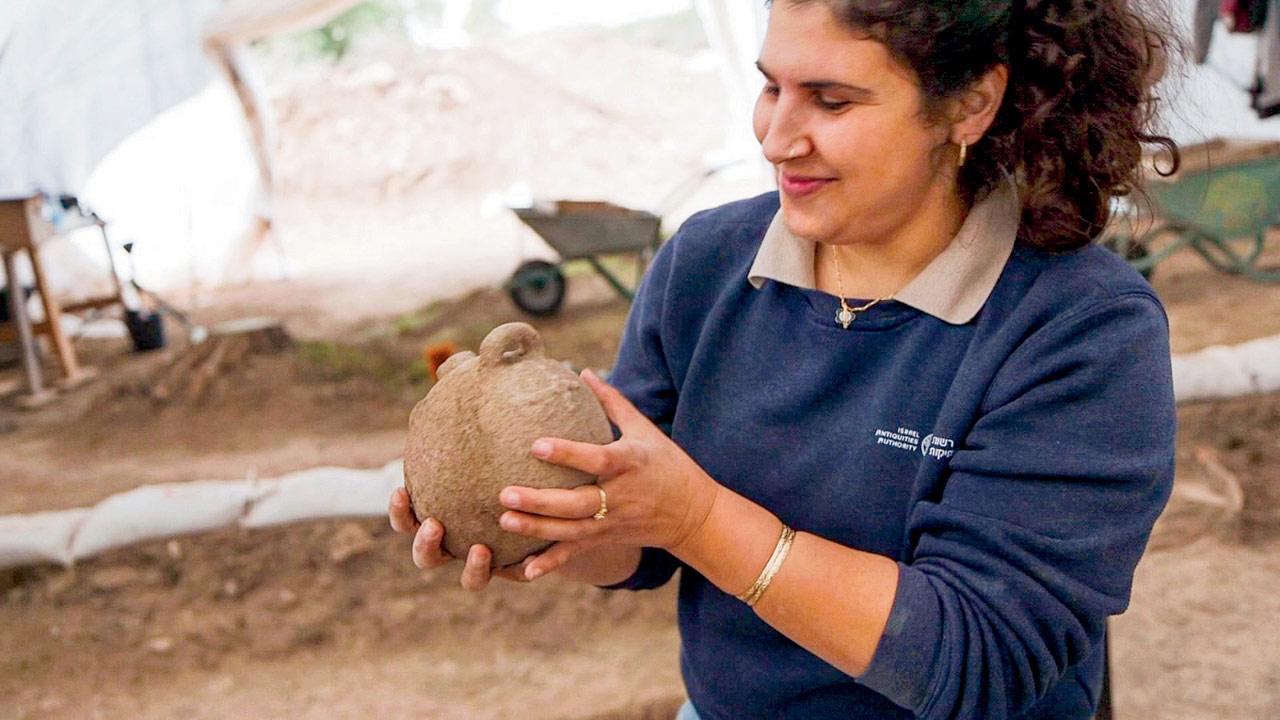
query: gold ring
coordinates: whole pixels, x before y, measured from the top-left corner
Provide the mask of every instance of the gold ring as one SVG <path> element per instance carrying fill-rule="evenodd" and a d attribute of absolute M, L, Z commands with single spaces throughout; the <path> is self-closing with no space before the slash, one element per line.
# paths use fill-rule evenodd
<path fill-rule="evenodd" d="M 599 485 L 596 486 L 600 496 L 600 504 L 599 508 L 593 516 L 592 516 L 594 520 L 604 520 L 608 513 L 607 498 L 605 490 Z"/>

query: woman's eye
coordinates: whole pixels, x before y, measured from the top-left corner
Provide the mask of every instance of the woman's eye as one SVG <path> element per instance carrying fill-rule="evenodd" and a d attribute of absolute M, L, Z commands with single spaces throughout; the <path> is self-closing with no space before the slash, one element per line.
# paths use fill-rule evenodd
<path fill-rule="evenodd" d="M 780 91 L 778 86 L 773 84 L 766 84 L 763 90 L 765 94 L 773 96 L 777 96 Z"/>
<path fill-rule="evenodd" d="M 840 110 L 852 104 L 850 101 L 832 100 L 818 96 L 816 99 L 817 103 L 823 108 L 827 110 Z"/>

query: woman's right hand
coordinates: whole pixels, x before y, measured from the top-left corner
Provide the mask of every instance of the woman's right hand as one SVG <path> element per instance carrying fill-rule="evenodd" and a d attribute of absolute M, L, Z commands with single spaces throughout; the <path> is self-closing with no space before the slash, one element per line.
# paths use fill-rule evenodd
<path fill-rule="evenodd" d="M 414 564 L 421 569 L 429 569 L 441 566 L 456 559 L 441 547 L 444 531 L 443 525 L 431 517 L 420 523 L 413 512 L 407 491 L 402 486 L 394 490 L 390 499 L 388 513 L 391 526 L 398 533 L 413 535 L 412 556 Z M 529 582 L 525 575 L 525 562 L 503 568 L 490 569 L 492 551 L 484 545 L 476 544 L 469 549 L 460 579 L 461 585 L 467 590 L 478 591 L 487 587 L 492 575 L 516 582 Z"/>

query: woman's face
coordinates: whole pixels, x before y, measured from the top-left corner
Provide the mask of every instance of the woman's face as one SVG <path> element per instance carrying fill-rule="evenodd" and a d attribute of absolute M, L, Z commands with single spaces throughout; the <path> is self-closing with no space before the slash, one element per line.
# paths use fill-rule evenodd
<path fill-rule="evenodd" d="M 882 43 L 860 37 L 839 22 L 823 2 L 811 2 L 796 6 L 787 0 L 776 0 L 772 5 L 770 23 L 758 64 L 767 79 L 754 111 L 754 129 L 766 157 L 776 169 L 784 217 L 790 230 L 803 238 L 832 243 L 887 243 L 918 214 L 920 209 L 954 191 L 955 173 L 942 150 L 949 140 L 946 124 L 928 125 L 924 116 L 921 91 L 913 73 L 893 59 Z"/>

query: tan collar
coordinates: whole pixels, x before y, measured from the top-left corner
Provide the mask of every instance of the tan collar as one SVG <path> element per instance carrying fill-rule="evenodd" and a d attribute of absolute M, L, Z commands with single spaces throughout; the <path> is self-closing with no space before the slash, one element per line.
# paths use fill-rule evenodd
<path fill-rule="evenodd" d="M 900 291 L 893 298 L 898 301 L 952 324 L 964 324 L 973 319 L 989 297 L 1013 249 L 1020 217 L 1019 203 L 1012 181 L 999 186 L 985 198 L 974 205 L 958 233 L 943 251 Z M 768 279 L 807 289 L 815 289 L 814 268 L 815 242 L 796 236 L 788 230 L 779 209 L 766 233 L 748 275 L 749 282 L 757 289 Z"/>

